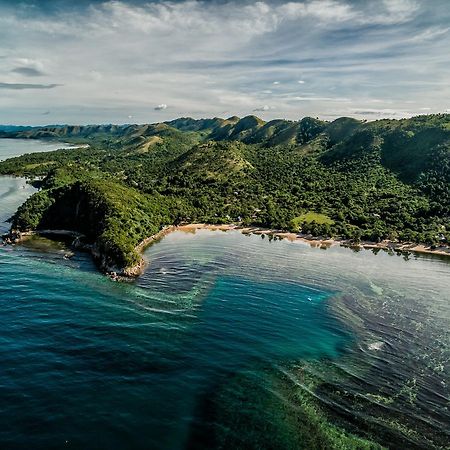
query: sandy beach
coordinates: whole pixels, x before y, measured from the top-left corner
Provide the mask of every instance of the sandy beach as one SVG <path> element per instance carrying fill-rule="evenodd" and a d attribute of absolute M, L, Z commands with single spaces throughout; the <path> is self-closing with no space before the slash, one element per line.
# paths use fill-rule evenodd
<path fill-rule="evenodd" d="M 373 249 L 388 250 L 406 253 L 414 253 L 431 254 L 445 256 L 450 256 L 450 247 L 446 246 L 442 246 L 434 248 L 422 244 L 393 242 L 394 241 L 384 240 L 378 243 L 365 241 L 358 243 L 353 242 L 349 240 L 339 240 L 327 238 L 318 238 L 303 234 L 271 229 L 256 227 L 245 227 L 233 224 L 229 225 L 212 225 L 201 223 L 196 223 L 170 227 L 166 234 L 175 231 L 181 231 L 194 233 L 197 230 L 203 229 L 223 231 L 235 230 L 246 234 L 250 234 L 272 236 L 278 239 L 286 239 L 292 242 L 301 242 L 306 243 L 315 248 L 327 248 L 338 245 L 343 247 L 347 247 L 365 249 Z"/>

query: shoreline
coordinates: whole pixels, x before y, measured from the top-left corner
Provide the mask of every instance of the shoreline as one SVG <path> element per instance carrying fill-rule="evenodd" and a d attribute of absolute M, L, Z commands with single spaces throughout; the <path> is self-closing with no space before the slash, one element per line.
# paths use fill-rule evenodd
<path fill-rule="evenodd" d="M 232 224 L 215 225 L 199 223 L 197 224 L 188 224 L 175 227 L 178 231 L 192 232 L 199 229 L 217 230 L 224 231 L 234 230 L 239 231 L 244 234 L 269 235 L 281 239 L 286 239 L 292 242 L 303 242 L 308 244 L 315 249 L 319 247 L 326 248 L 338 245 L 347 248 L 371 249 L 390 250 L 405 253 L 413 253 L 430 254 L 450 257 L 450 246 L 442 246 L 432 249 L 431 246 L 409 242 L 396 242 L 388 240 L 384 240 L 378 243 L 367 241 L 363 241 L 356 243 L 350 240 L 316 237 L 304 234 L 260 227 L 244 226 Z"/>
<path fill-rule="evenodd" d="M 450 246 L 441 246 L 436 248 L 411 242 L 403 243 L 384 240 L 378 243 L 366 241 L 356 243 L 349 240 L 315 237 L 311 235 L 253 226 L 244 226 L 236 224 L 221 224 L 191 223 L 193 224 L 175 225 L 167 226 L 157 233 L 142 240 L 135 248 L 140 257 L 140 261 L 135 265 L 121 268 L 109 265 L 105 261 L 104 256 L 98 250 L 95 244 L 87 245 L 80 242 L 84 235 L 75 231 L 65 230 L 35 230 L 13 234 L 9 233 L 7 238 L 3 240 L 5 244 L 18 244 L 33 236 L 51 236 L 70 237 L 74 239 L 71 245 L 76 249 L 89 252 L 97 263 L 100 271 L 115 281 L 132 281 L 144 273 L 148 263 L 143 256 L 144 251 L 150 246 L 172 232 L 179 231 L 187 233 L 194 233 L 198 230 L 223 231 L 238 231 L 243 234 L 249 234 L 269 236 L 269 239 L 282 240 L 286 239 L 291 242 L 300 242 L 308 245 L 313 248 L 326 249 L 335 246 L 353 249 L 381 250 L 407 254 L 436 255 L 450 257 Z"/>
<path fill-rule="evenodd" d="M 147 247 L 171 233 L 176 231 L 180 231 L 190 233 L 194 233 L 198 230 L 225 231 L 238 231 L 244 234 L 250 234 L 270 236 L 276 239 L 286 239 L 292 242 L 302 242 L 309 245 L 313 248 L 320 248 L 324 249 L 336 246 L 353 249 L 375 249 L 410 254 L 410 253 L 436 255 L 450 257 L 450 246 L 442 246 L 432 250 L 430 246 L 410 242 L 402 243 L 385 240 L 378 243 L 366 241 L 356 243 L 349 240 L 343 240 L 328 238 L 315 237 L 298 233 L 253 226 L 245 226 L 233 224 L 219 224 L 193 223 L 192 224 L 176 225 L 169 226 L 163 229 L 158 233 L 145 239 L 138 244 L 135 249 L 141 256 L 141 261 L 134 266 L 124 269 L 121 275 L 117 275 L 117 279 L 126 276 L 123 278 L 135 278 L 139 276 L 144 272 L 147 262 L 142 256 Z"/>

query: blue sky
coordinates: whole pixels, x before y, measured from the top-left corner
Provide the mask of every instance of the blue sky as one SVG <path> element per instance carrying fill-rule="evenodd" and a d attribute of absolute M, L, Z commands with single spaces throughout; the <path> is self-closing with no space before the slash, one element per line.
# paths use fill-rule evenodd
<path fill-rule="evenodd" d="M 390 0 L 218 1 L 64 1 L 0 1 L 0 123 L 36 124 L 63 123 L 129 123 L 156 122 L 182 116 L 203 117 L 256 114 L 267 120 L 275 118 L 298 119 L 307 115 L 331 120 L 339 116 L 350 116 L 372 120 L 384 117 L 406 117 L 419 114 L 450 111 L 450 0 Z"/>

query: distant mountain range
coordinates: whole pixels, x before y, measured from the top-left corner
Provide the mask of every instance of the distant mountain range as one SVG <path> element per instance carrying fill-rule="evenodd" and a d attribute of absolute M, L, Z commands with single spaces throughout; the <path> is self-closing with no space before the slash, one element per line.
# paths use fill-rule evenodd
<path fill-rule="evenodd" d="M 162 123 L 137 125 L 55 125 L 42 127 L 0 126 L 0 137 L 40 139 L 46 138 L 79 140 L 81 142 L 96 140 L 109 141 L 113 140 L 129 148 L 144 147 L 155 142 L 155 136 L 164 139 L 177 139 L 179 134 L 175 131 L 198 134 L 201 140 L 228 141 L 239 141 L 245 144 L 257 144 L 266 147 L 284 146 L 297 147 L 299 151 L 306 153 L 327 153 L 323 157 L 323 161 L 328 162 L 338 159 L 356 157 L 363 146 L 366 151 L 376 148 L 380 153 L 383 164 L 408 178 L 417 177 L 422 169 L 429 163 L 439 149 L 448 142 L 450 114 L 419 116 L 411 119 L 393 120 L 388 119 L 371 122 L 367 122 L 345 117 L 339 118 L 332 122 L 323 121 L 309 117 L 297 121 L 279 120 L 265 121 L 252 115 L 241 118 L 234 116 L 227 119 L 218 118 L 206 119 L 181 118 Z"/>
<path fill-rule="evenodd" d="M 331 123 L 308 117 L 302 119 L 298 121 L 278 120 L 266 122 L 255 116 L 251 115 L 240 119 L 235 116 L 225 119 L 220 118 L 204 119 L 181 118 L 162 123 L 153 124 L 131 125 L 56 125 L 41 127 L 26 127 L 0 126 L 0 137 L 37 138 L 91 137 L 96 136 L 120 137 L 129 136 L 145 138 L 171 129 L 187 132 L 200 132 L 212 140 L 238 140 L 248 144 L 263 144 L 267 146 L 304 144 L 323 132 L 327 133 L 337 139 L 342 139 L 345 135 L 364 123 L 351 118 L 341 118 Z"/>

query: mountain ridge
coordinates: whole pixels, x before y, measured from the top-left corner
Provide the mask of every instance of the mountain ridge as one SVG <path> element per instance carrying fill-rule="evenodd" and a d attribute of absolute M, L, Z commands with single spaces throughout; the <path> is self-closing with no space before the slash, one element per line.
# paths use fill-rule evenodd
<path fill-rule="evenodd" d="M 65 212 L 74 231 L 98 230 L 88 235 L 110 266 L 124 267 L 139 260 L 133 249 L 148 231 L 183 222 L 234 223 L 298 232 L 311 235 L 377 242 L 384 239 L 395 241 L 424 243 L 428 245 L 447 245 L 450 241 L 450 114 L 419 116 L 409 119 L 366 122 L 344 117 L 328 122 L 306 117 L 298 121 L 277 120 L 265 122 L 255 116 L 203 119 L 182 118 L 162 123 L 138 125 L 100 125 L 49 127 L 0 132 L 0 137 L 39 139 L 61 139 L 74 143 L 88 143 L 89 147 L 26 155 L 0 162 L 0 174 L 18 175 L 40 180 L 41 190 L 20 208 L 13 221 L 13 228 L 24 231 L 52 228 L 51 211 Z M 102 217 L 98 218 L 88 209 L 102 204 Z M 77 192 L 86 211 L 75 211 Z"/>

